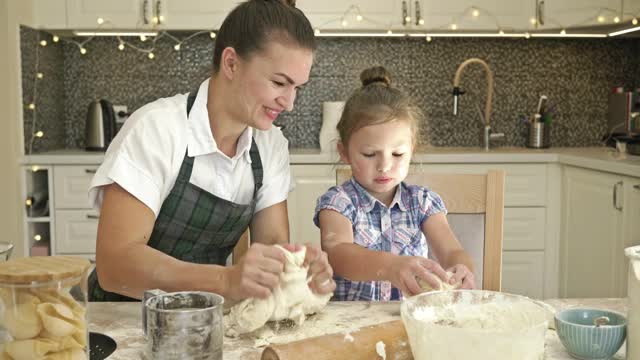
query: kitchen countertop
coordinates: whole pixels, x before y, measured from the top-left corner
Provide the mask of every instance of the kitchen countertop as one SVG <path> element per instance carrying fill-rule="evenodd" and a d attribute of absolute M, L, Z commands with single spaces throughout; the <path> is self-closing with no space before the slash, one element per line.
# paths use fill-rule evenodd
<path fill-rule="evenodd" d="M 330 302 L 323 312 L 310 318 L 297 329 L 280 330 L 271 342 L 288 342 L 327 333 L 342 333 L 346 334 L 364 326 L 400 319 L 399 302 L 374 303 L 364 302 Z M 145 344 L 141 328 L 141 304 L 136 302 L 127 303 L 89 303 L 90 331 L 104 333 L 114 338 L 118 345 L 117 351 L 108 358 L 111 360 L 123 360 L 140 359 Z M 551 299 L 546 302 L 558 310 L 570 307 L 589 307 L 613 310 L 624 314 L 628 313 L 626 299 Z M 224 337 L 224 358 L 228 360 L 241 359 L 258 360 L 263 349 L 253 338 L 239 338 L 235 339 Z M 548 330 L 546 336 L 545 360 L 567 360 L 572 359 L 561 343 L 555 331 Z M 625 359 L 624 345 L 613 359 Z M 332 325 L 331 330 L 322 332 L 328 325 Z"/>
<path fill-rule="evenodd" d="M 631 176 L 640 177 L 640 157 L 618 152 L 611 148 L 598 147 L 578 148 L 566 148 L 532 149 L 516 147 L 497 147 L 487 151 L 481 148 L 463 147 L 421 147 L 414 153 L 413 163 L 544 163 L 558 163 Z M 104 153 L 79 150 L 59 150 L 49 152 L 23 156 L 19 162 L 24 165 L 36 164 L 41 165 L 98 165 L 103 161 Z M 290 149 L 290 164 L 339 164 L 338 154 L 333 153 L 323 153 L 318 149 Z"/>

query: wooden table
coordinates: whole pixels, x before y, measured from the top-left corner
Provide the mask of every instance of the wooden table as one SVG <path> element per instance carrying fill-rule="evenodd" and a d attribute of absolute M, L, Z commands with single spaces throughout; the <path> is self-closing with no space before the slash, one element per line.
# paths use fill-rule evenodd
<path fill-rule="evenodd" d="M 345 336 L 361 327 L 398 319 L 400 318 L 399 302 L 380 303 L 372 302 L 331 302 L 322 313 L 309 318 L 303 325 L 295 329 L 279 329 L 277 334 L 262 333 L 272 342 L 287 342 L 330 333 L 344 333 Z M 112 360 L 123 360 L 140 359 L 145 344 L 141 328 L 141 303 L 131 303 L 90 303 L 89 307 L 90 327 L 91 331 L 104 333 L 114 338 L 118 345 L 117 351 L 108 358 Z M 224 342 L 224 360 L 244 359 L 251 360 L 259 359 L 266 341 L 247 337 L 242 337 L 234 339 L 225 337 Z M 627 299 L 553 299 L 545 301 L 557 309 L 580 306 L 613 310 L 627 314 Z M 562 345 L 555 331 L 549 330 L 546 336 L 545 360 L 572 360 Z M 625 347 L 623 347 L 613 359 L 625 359 Z"/>

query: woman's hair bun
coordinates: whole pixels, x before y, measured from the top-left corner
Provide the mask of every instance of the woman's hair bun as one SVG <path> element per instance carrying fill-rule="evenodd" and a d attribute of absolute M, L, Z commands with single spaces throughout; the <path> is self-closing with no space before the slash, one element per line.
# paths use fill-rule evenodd
<path fill-rule="evenodd" d="M 371 84 L 391 86 L 391 76 L 389 72 L 385 68 L 381 66 L 376 66 L 364 70 L 360 75 L 360 79 L 363 87 L 365 87 Z"/>

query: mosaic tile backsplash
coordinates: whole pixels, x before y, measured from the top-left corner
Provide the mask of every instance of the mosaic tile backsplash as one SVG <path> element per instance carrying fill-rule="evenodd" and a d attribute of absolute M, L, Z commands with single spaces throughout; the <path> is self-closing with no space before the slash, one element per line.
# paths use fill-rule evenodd
<path fill-rule="evenodd" d="M 284 132 L 292 147 L 317 148 L 322 119 L 322 102 L 344 100 L 359 84 L 359 72 L 370 66 L 383 65 L 392 73 L 395 85 L 411 94 L 426 113 L 419 140 L 421 144 L 437 146 L 481 146 L 481 124 L 477 107 L 484 109 L 486 90 L 485 74 L 479 65 L 467 66 L 460 85 L 467 93 L 462 97 L 459 116 L 452 115 L 452 82 L 457 66 L 470 57 L 486 59 L 494 73 L 495 87 L 491 124 L 495 131 L 505 133 L 505 138 L 495 146 L 524 146 L 526 130 L 521 118 L 534 112 L 540 95 L 546 95 L 556 108 L 551 135 L 552 146 L 590 146 L 599 144 L 606 131 L 607 95 L 614 86 L 640 88 L 640 39 L 436 39 L 430 43 L 414 38 L 320 38 L 309 84 L 298 96 L 293 112 L 282 115 L 278 122 L 285 125 Z M 209 75 L 214 41 L 206 33 L 182 44 L 181 51 L 175 51 L 171 40 L 164 38 L 157 40 L 154 60 L 149 60 L 145 54 L 128 49 L 119 52 L 117 38 L 95 38 L 86 44 L 87 54 L 81 55 L 77 45 L 63 41 L 53 44 L 51 34 L 24 27 L 21 31 L 25 143 L 25 152 L 29 152 L 33 131 L 44 130 L 45 136 L 33 141 L 33 152 L 84 147 L 84 123 L 88 105 L 93 99 L 105 98 L 116 104 L 126 105 L 132 111 L 157 98 L 190 91 Z M 26 106 L 33 101 L 34 84 L 37 84 L 36 110 L 31 111 Z M 45 78 L 37 80 L 35 75 L 36 61 Z M 42 38 L 48 41 L 47 47 L 37 45 Z M 150 46 L 137 40 L 136 47 Z M 38 116 L 33 128 L 33 113 Z"/>

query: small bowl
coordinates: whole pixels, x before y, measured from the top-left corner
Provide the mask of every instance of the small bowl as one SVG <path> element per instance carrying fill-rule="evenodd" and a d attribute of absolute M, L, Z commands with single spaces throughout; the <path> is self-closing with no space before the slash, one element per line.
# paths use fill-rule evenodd
<path fill-rule="evenodd" d="M 621 314 L 612 311 L 604 310 L 580 308 L 572 308 L 557 312 L 555 316 L 555 321 L 556 331 L 562 343 L 572 356 L 579 359 L 591 360 L 610 359 L 621 347 L 626 337 L 626 328 L 627 322 L 625 317 Z M 608 321 L 597 321 L 605 318 L 602 317 L 606 317 Z M 596 326 L 598 322 L 603 325 Z"/>

